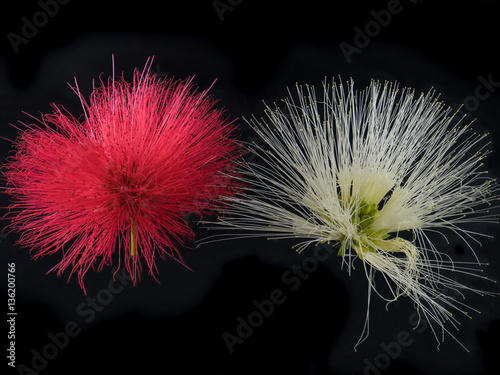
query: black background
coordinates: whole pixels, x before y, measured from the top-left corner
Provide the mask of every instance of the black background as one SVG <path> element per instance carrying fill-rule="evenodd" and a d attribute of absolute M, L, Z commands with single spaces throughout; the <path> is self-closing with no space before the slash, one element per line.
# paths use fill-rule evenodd
<path fill-rule="evenodd" d="M 500 298 L 468 296 L 467 302 L 483 312 L 471 320 L 461 317 L 463 324 L 456 336 L 471 352 L 466 352 L 449 336 L 438 350 L 430 328 L 413 331 L 409 319 L 413 311 L 411 303 L 403 299 L 387 308 L 377 297 L 372 300 L 370 336 L 354 353 L 353 347 L 363 328 L 367 287 L 361 263 L 349 277 L 335 255 L 320 264 L 294 292 L 282 279 L 283 273 L 312 255 L 312 248 L 299 255 L 290 249 L 294 241 L 268 241 L 260 239 L 209 244 L 197 248 L 193 243 L 182 253 L 193 272 L 172 261 L 158 262 L 160 285 L 145 273 L 138 286 L 125 285 L 88 323 L 82 309 L 89 309 L 87 299 L 102 295 L 112 279 L 112 267 L 86 274 L 87 298 L 80 289 L 76 280 L 45 273 L 60 260 L 55 256 L 33 262 L 28 251 L 15 245 L 18 234 L 1 235 L 0 278 L 2 320 L 7 309 L 7 263 L 16 262 L 16 363 L 32 368 L 33 356 L 51 344 L 49 334 L 61 333 L 68 322 L 74 321 L 82 331 L 46 365 L 41 374 L 244 374 L 248 373 L 347 374 L 377 373 L 366 368 L 366 362 L 379 363 L 380 373 L 407 374 L 470 374 L 495 373 L 500 344 Z M 499 27 L 500 4 L 496 1 L 401 1 L 402 10 L 348 62 L 340 48 L 342 41 L 354 45 L 355 27 L 362 29 L 374 19 L 371 11 L 386 10 L 389 2 L 337 1 L 232 1 L 231 9 L 219 16 L 212 1 L 129 2 L 72 0 L 57 11 L 35 35 L 19 46 L 17 54 L 7 36 L 11 32 L 22 35 L 23 17 L 30 19 L 42 8 L 36 1 L 2 3 L 0 73 L 0 136 L 14 140 L 18 131 L 8 124 L 31 121 L 22 111 L 35 115 L 50 112 L 50 102 L 61 104 L 77 115 L 81 112 L 79 100 L 66 85 L 76 77 L 83 95 L 90 94 L 93 79 L 111 75 L 111 54 L 115 56 L 115 71 L 129 77 L 135 67 L 143 68 L 149 56 L 154 56 L 153 73 L 183 78 L 194 75 L 201 89 L 218 79 L 210 92 L 241 126 L 241 139 L 252 142 L 253 133 L 240 117 L 262 116 L 263 100 L 270 104 L 286 96 L 286 87 L 299 82 L 320 86 L 325 77 L 353 78 L 360 89 L 373 79 L 394 81 L 422 92 L 434 87 L 448 105 L 461 104 L 474 94 L 482 76 L 500 82 Z M 255 308 L 251 301 L 264 301 L 276 287 L 282 290 L 286 298 L 243 344 L 236 344 L 232 355 L 223 341 L 224 332 L 235 333 L 238 315 L 245 319 Z M 479 132 L 490 131 L 494 153 L 486 163 L 492 174 L 500 175 L 498 157 L 500 95 L 497 89 L 486 99 L 478 102 L 471 112 Z M 497 239 L 485 239 L 481 248 L 474 246 L 482 260 L 492 263 L 484 272 L 495 279 L 500 271 Z M 458 260 L 470 260 L 470 252 L 456 236 L 448 233 L 449 245 L 439 236 L 431 238 Z M 394 342 L 400 332 L 410 332 L 411 345 L 402 348 L 389 363 L 384 363 L 383 344 Z M 6 353 L 8 325 L 3 326 L 1 369 L 8 373 Z M 11 143 L 0 139 L 2 160 L 9 153 Z M 495 236 L 499 227 L 484 225 L 479 230 Z M 192 223 L 201 239 L 208 233 Z M 493 290 L 496 286 L 483 283 L 476 286 Z M 7 197 L 2 195 L 1 207 L 8 205 Z"/>

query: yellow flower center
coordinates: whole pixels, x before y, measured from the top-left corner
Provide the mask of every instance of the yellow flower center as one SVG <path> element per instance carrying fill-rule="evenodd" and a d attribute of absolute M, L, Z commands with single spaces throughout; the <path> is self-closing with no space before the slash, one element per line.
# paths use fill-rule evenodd
<path fill-rule="evenodd" d="M 351 221 L 357 232 L 355 236 L 346 237 L 341 241 L 341 246 L 338 255 L 343 256 L 347 248 L 350 247 L 354 249 L 362 261 L 363 259 L 363 253 L 377 251 L 375 246 L 380 247 L 382 239 L 383 241 L 391 235 L 382 231 L 378 231 L 372 228 L 372 225 L 380 211 L 377 203 L 369 203 L 365 201 L 362 201 L 351 214 Z"/>

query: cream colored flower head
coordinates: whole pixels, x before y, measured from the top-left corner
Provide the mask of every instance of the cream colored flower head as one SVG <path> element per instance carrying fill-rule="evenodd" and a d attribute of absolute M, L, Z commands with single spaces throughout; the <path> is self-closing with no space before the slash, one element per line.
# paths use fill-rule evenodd
<path fill-rule="evenodd" d="M 241 231 L 239 236 L 264 236 L 270 238 L 301 238 L 296 248 L 299 252 L 313 244 L 325 243 L 338 247 L 338 254 L 350 274 L 355 260 L 361 261 L 370 285 L 369 303 L 372 289 L 379 294 L 374 281 L 376 271 L 382 272 L 392 292 L 386 299 L 389 303 L 402 295 L 412 299 L 422 317 L 440 327 L 442 335 L 433 330 L 437 340 L 447 332 L 446 321 L 453 326 L 459 324 L 452 312 L 467 314 L 474 309 L 448 295 L 441 294 L 440 290 L 457 291 L 461 297 L 464 291 L 487 293 L 467 287 L 444 275 L 443 271 L 453 271 L 478 278 L 481 263 L 456 263 L 448 254 L 450 249 L 437 249 L 426 234 L 436 231 L 461 237 L 472 251 L 481 234 L 467 230 L 463 225 L 470 222 L 493 223 L 498 219 L 490 211 L 492 201 L 497 199 L 498 187 L 484 169 L 482 160 L 489 152 L 485 134 L 477 134 L 440 101 L 434 91 L 418 95 L 411 89 L 399 89 L 398 84 L 373 82 L 363 91 L 356 91 L 351 80 L 347 85 L 334 83 L 323 86 L 323 97 L 318 100 L 314 87 L 297 86 L 297 93 L 284 100 L 284 107 L 266 108 L 267 119 L 248 121 L 263 141 L 262 145 L 251 147 L 263 162 L 247 164 L 245 181 L 252 186 L 228 207 L 229 214 L 217 225 Z M 368 311 L 365 326 L 356 347 L 368 336 Z"/>

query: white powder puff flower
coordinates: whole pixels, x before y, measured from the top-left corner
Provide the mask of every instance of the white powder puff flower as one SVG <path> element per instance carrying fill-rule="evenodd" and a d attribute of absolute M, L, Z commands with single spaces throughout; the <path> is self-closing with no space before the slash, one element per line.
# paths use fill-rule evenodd
<path fill-rule="evenodd" d="M 347 84 L 324 84 L 324 99 L 318 101 L 313 87 L 297 87 L 297 95 L 284 100 L 284 109 L 266 107 L 267 119 L 248 121 L 266 145 L 253 150 L 263 163 L 247 163 L 244 181 L 251 187 L 228 206 L 228 213 L 215 227 L 239 230 L 238 237 L 263 236 L 276 239 L 291 238 L 304 239 L 296 245 L 299 252 L 313 244 L 327 243 L 338 247 L 338 254 L 350 274 L 355 260 L 362 261 L 369 285 L 368 307 L 364 329 L 355 347 L 365 340 L 369 333 L 369 307 L 372 290 L 391 303 L 402 296 L 411 298 L 421 317 L 428 320 L 438 343 L 443 340 L 449 323 L 456 328 L 459 323 L 453 312 L 466 314 L 475 309 L 441 291 L 446 290 L 462 298 L 465 292 L 493 294 L 468 287 L 444 275 L 443 270 L 486 279 L 480 274 L 481 262 L 464 263 L 454 262 L 445 249 L 437 249 L 427 236 L 428 232 L 438 232 L 445 236 L 453 233 L 462 238 L 471 250 L 482 234 L 468 230 L 462 226 L 470 222 L 495 223 L 498 217 L 489 212 L 492 201 L 497 199 L 498 186 L 482 167 L 482 160 L 488 154 L 486 136 L 477 134 L 440 101 L 434 90 L 418 96 L 410 89 L 399 89 L 398 84 L 373 82 L 363 92 L 355 91 L 352 81 Z M 373 279 L 378 271 L 391 290 L 390 296 L 383 296 Z"/>

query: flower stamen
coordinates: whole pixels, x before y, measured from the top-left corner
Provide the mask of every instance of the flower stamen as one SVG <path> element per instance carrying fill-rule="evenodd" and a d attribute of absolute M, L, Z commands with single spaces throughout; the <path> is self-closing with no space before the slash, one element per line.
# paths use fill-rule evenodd
<path fill-rule="evenodd" d="M 377 203 L 368 203 L 363 201 L 358 205 L 353 205 L 349 202 L 344 202 L 339 195 L 339 199 L 344 210 L 348 210 L 354 208 L 351 214 L 351 222 L 356 229 L 354 237 L 345 237 L 341 242 L 341 246 L 337 256 L 344 256 L 346 250 L 349 246 L 354 249 L 362 261 L 364 252 L 376 252 L 379 247 L 378 245 L 391 235 L 379 230 L 375 230 L 370 226 L 375 220 L 380 211 Z M 387 246 L 382 245 L 382 249 Z"/>

